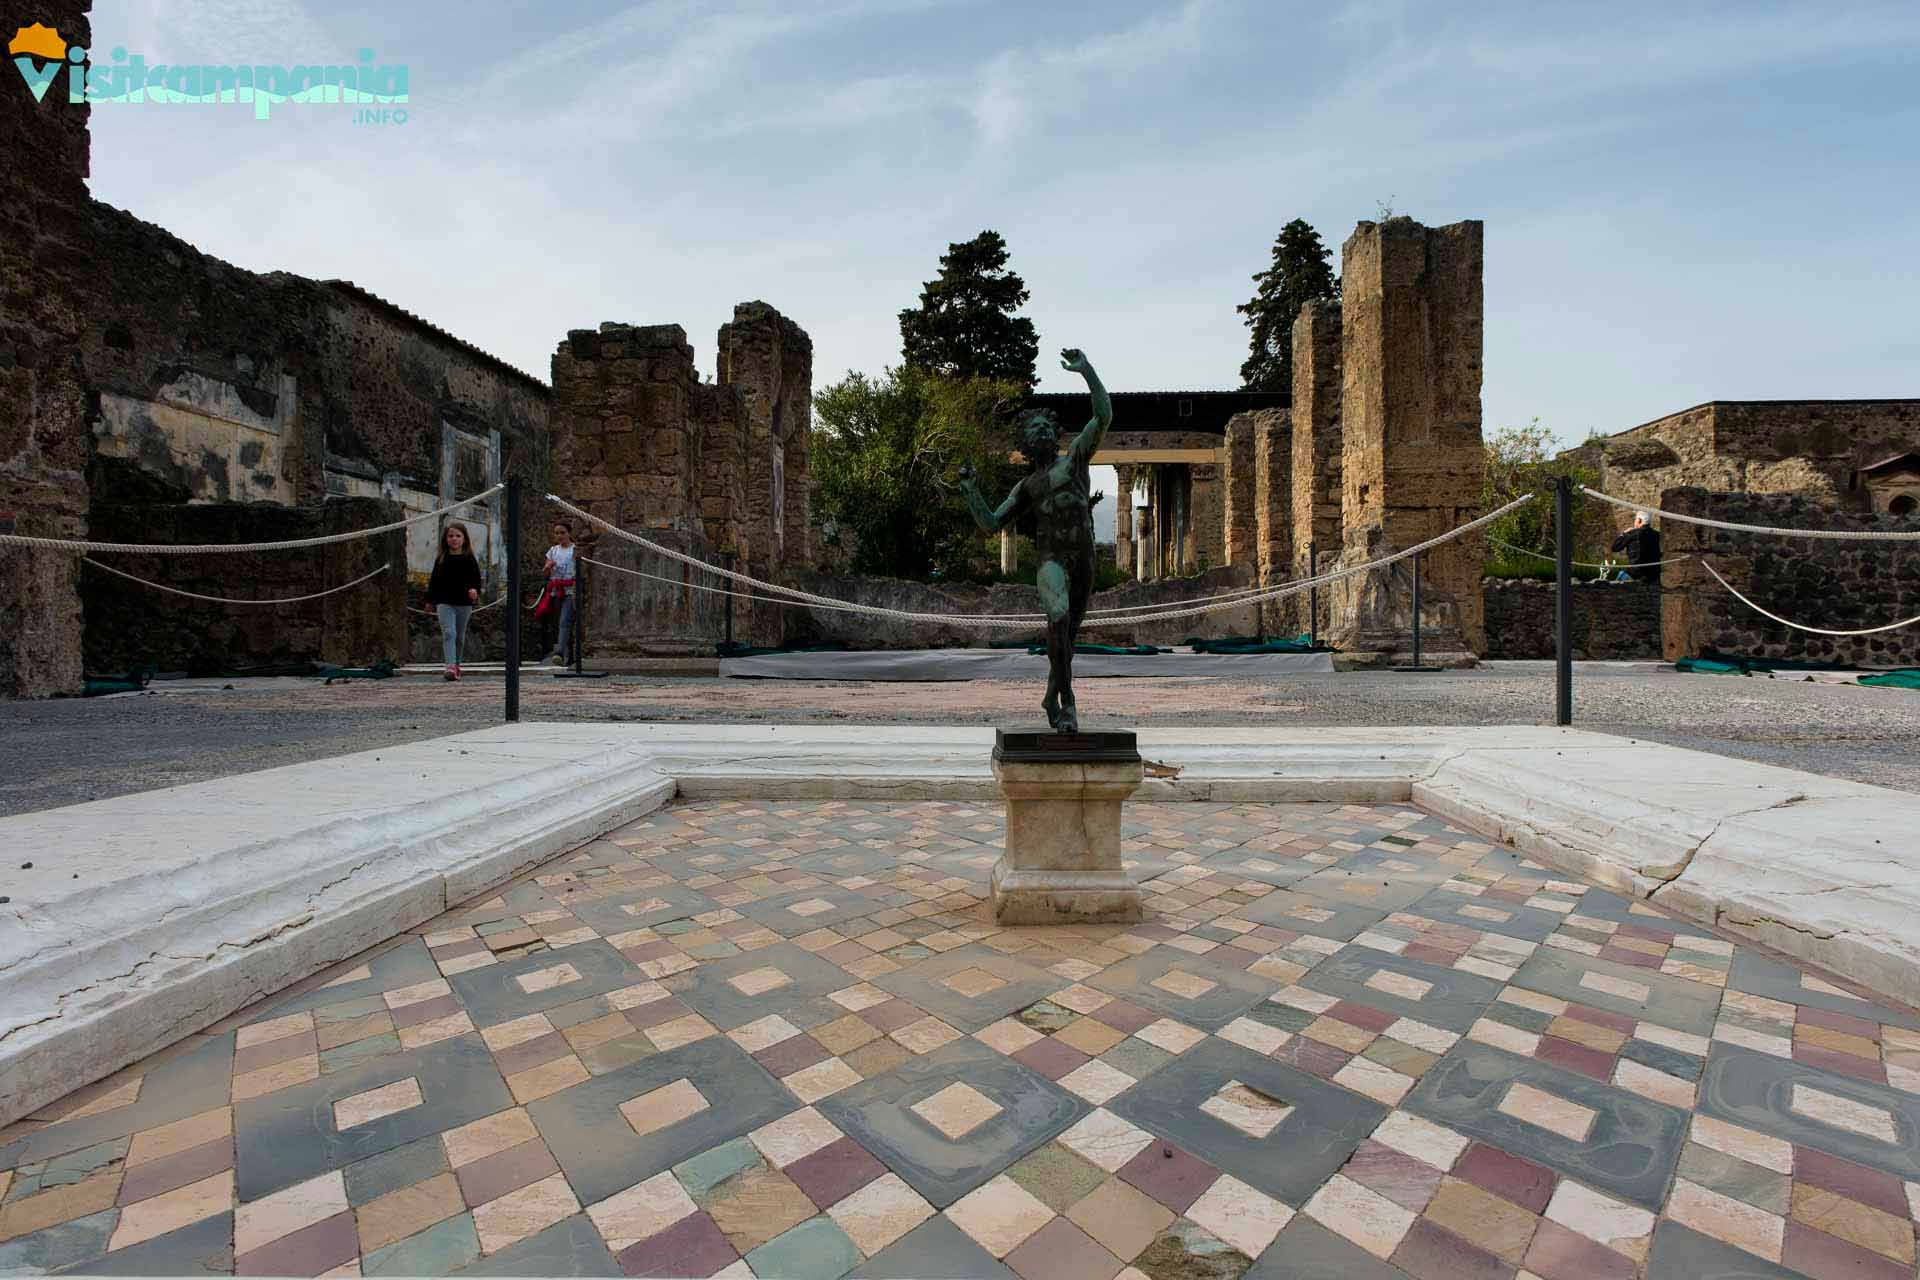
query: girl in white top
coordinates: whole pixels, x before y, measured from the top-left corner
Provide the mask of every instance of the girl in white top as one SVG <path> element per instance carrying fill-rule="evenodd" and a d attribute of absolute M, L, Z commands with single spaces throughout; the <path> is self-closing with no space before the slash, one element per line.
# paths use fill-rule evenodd
<path fill-rule="evenodd" d="M 556 522 L 552 529 L 555 543 L 547 552 L 545 565 L 547 574 L 549 594 L 559 600 L 557 645 L 551 661 L 557 665 L 565 665 L 571 660 L 572 626 L 575 598 L 574 581 L 576 577 L 577 550 L 572 541 L 570 527 L 564 522 Z"/>

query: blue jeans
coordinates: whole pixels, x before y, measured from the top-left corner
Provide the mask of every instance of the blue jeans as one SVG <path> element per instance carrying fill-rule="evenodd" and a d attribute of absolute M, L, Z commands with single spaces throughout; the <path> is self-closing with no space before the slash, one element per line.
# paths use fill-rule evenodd
<path fill-rule="evenodd" d="M 570 587 L 561 600 L 557 617 L 557 636 L 555 652 L 560 655 L 563 664 L 572 660 L 573 620 L 575 603 L 574 592 Z"/>
<path fill-rule="evenodd" d="M 444 659 L 446 665 L 451 666 L 459 665 L 469 620 L 473 612 L 473 607 L 438 604 L 436 609 L 442 631 Z"/>

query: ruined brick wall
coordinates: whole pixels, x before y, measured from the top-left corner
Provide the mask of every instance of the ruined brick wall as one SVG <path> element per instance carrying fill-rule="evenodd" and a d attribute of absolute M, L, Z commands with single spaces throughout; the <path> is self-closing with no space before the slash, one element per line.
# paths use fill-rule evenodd
<path fill-rule="evenodd" d="M 89 567 L 82 568 L 82 593 L 86 611 L 85 664 L 89 672 L 118 673 L 144 663 L 166 671 L 214 674 L 274 663 L 309 661 L 358 666 L 384 659 L 400 662 L 409 658 L 404 534 L 396 532 L 311 549 L 216 555 L 97 555 L 100 561 L 150 582 L 207 595 L 252 599 L 305 595 L 356 580 L 386 562 L 394 567 L 361 585 L 315 600 L 282 606 L 214 604 L 165 593 Z M 105 541 L 173 543 L 239 543 L 317 537 L 390 523 L 402 515 L 396 504 L 375 499 L 341 499 L 322 505 L 292 508 L 261 503 L 130 505 L 96 503 L 90 514 L 95 538 Z"/>
<path fill-rule="evenodd" d="M 1290 410 L 1268 409 L 1246 415 L 1251 419 L 1254 449 L 1255 497 L 1255 539 L 1254 554 L 1260 586 L 1272 586 L 1286 579 L 1290 574 L 1292 521 L 1291 514 L 1293 446 Z"/>
<path fill-rule="evenodd" d="M 1711 402 L 1672 414 L 1587 446 L 1599 466 L 1603 490 L 1630 501 L 1654 506 L 1665 488 L 1696 487 L 1711 491 L 1795 494 L 1848 510 L 1868 510 L 1870 497 L 1857 476 L 1859 469 L 1895 454 L 1920 449 L 1920 400 L 1836 400 L 1810 401 Z"/>
<path fill-rule="evenodd" d="M 1256 466 L 1255 425 L 1251 414 L 1238 414 L 1226 424 L 1223 472 L 1225 507 L 1223 538 L 1225 564 L 1253 566 L 1257 572 L 1258 490 Z"/>
<path fill-rule="evenodd" d="M 1662 591 L 1650 584 L 1574 583 L 1572 631 L 1574 657 L 1583 660 L 1653 660 L 1661 657 Z M 1556 612 L 1555 584 L 1543 580 L 1487 580 L 1484 590 L 1487 642 L 1482 657 L 1497 659 L 1547 659 L 1555 656 Z"/>
<path fill-rule="evenodd" d="M 703 452 L 710 426 L 728 449 L 728 435 L 742 432 L 746 409 L 737 391 L 701 383 L 684 329 L 677 325 L 637 326 L 608 322 L 597 330 L 572 330 L 553 356 L 553 472 L 556 491 L 593 515 L 707 562 L 720 562 L 720 547 L 708 536 Z M 587 557 L 672 580 L 665 582 L 589 568 L 598 585 L 585 596 L 587 628 L 594 653 L 628 656 L 709 649 L 717 636 L 722 597 L 690 585 L 719 585 L 711 576 L 589 527 L 574 529 Z M 716 526 L 723 532 L 729 527 L 723 515 Z"/>
<path fill-rule="evenodd" d="M 1667 521 L 1661 526 L 1664 556 L 1703 555 L 1730 584 L 1771 612 L 1805 625 L 1840 630 L 1870 628 L 1920 614 L 1920 558 L 1911 543 L 1832 541 L 1743 534 Z M 1920 627 L 1855 638 L 1813 635 L 1771 622 L 1731 597 L 1693 560 L 1663 569 L 1665 657 L 1698 656 L 1708 648 L 1743 655 L 1881 666 L 1920 666 Z M 1725 521 L 1775 527 L 1920 532 L 1920 519 L 1871 512 L 1841 511 L 1801 495 L 1714 493 L 1692 487 L 1667 490 L 1657 504 L 1670 511 Z"/>
<path fill-rule="evenodd" d="M 1292 573 L 1297 579 L 1311 576 L 1310 554 L 1316 550 L 1322 562 L 1333 564 L 1341 550 L 1342 460 L 1341 409 L 1342 391 L 1342 321 L 1338 302 L 1315 302 L 1304 305 L 1294 324 L 1293 339 L 1292 421 L 1298 425 L 1292 436 Z M 1283 601 L 1285 618 L 1298 630 L 1310 630 L 1311 596 L 1301 595 Z M 1330 630 L 1332 593 L 1320 592 L 1318 632 Z"/>
<path fill-rule="evenodd" d="M 811 340 L 799 326 L 763 301 L 737 304 L 732 321 L 719 327 L 716 352 L 717 383 L 740 394 L 746 414 L 745 464 L 741 469 L 745 491 L 740 537 L 743 572 L 774 581 L 783 570 L 807 565 L 811 554 L 810 502 Z M 779 624 L 775 611 L 762 607 L 742 635 L 736 615 L 737 637 L 767 644 L 777 640 Z"/>
<path fill-rule="evenodd" d="M 88 535 L 86 384 L 78 352 L 95 304 L 84 286 L 90 250 L 87 240 L 89 152 L 88 106 L 67 103 L 63 75 L 37 104 L 9 64 L 0 98 L 0 321 L 0 530 L 34 536 L 78 538 Z M 68 554 L 0 548 L 0 595 L 6 617 L 0 624 L 0 696 L 42 696 L 80 691 L 82 615 L 76 559 Z M 54 27 L 72 44 L 92 43 L 85 4 L 66 0 L 0 0 L 0 25 L 6 38 L 37 21 Z"/>
<path fill-rule="evenodd" d="M 1475 516 L 1481 499 L 1485 461 L 1481 430 L 1481 387 L 1483 352 L 1483 228 L 1476 220 L 1431 229 L 1406 217 L 1360 223 L 1343 248 L 1342 455 L 1343 560 L 1353 564 L 1440 534 Z M 1480 585 L 1485 540 L 1471 535 L 1436 549 L 1426 559 L 1423 573 L 1438 602 L 1450 601 L 1463 643 L 1476 651 L 1485 642 Z M 1336 587 L 1333 628 L 1343 647 L 1398 646 L 1385 604 L 1392 593 L 1363 574 Z"/>

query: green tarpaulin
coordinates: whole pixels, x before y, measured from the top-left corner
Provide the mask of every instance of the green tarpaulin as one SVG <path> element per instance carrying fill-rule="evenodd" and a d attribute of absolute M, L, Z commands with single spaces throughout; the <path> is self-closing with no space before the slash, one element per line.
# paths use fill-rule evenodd
<path fill-rule="evenodd" d="M 1864 685 L 1920 690 L 1920 668 L 1906 668 L 1862 676 L 1857 683 Z"/>
<path fill-rule="evenodd" d="M 1186 642 L 1196 653 L 1229 654 L 1305 653 L 1314 652 L 1325 647 L 1312 645 L 1309 632 L 1292 637 L 1252 637 L 1240 636 L 1209 640 L 1191 636 Z"/>

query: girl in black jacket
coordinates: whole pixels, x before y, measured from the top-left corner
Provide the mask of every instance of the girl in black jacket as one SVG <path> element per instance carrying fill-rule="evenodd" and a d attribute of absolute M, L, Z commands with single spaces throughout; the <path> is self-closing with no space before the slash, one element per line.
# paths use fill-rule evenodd
<path fill-rule="evenodd" d="M 442 631 L 446 681 L 460 680 L 460 658 L 468 623 L 482 588 L 482 575 L 465 525 L 450 521 L 443 529 L 440 547 L 428 586 L 428 601 L 436 608 Z"/>

